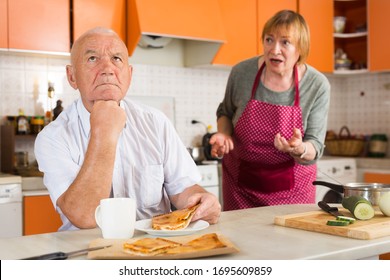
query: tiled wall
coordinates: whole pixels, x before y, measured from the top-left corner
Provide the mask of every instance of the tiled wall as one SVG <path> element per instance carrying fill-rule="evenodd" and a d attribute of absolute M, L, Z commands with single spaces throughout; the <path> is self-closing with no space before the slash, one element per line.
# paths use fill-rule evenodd
<path fill-rule="evenodd" d="M 370 135 L 376 133 L 387 134 L 388 142 L 387 157 L 390 157 L 390 73 L 370 73 L 347 76 L 336 76 L 328 77 L 332 85 L 331 100 L 331 105 L 328 120 L 328 129 L 331 129 L 338 133 L 343 125 L 347 125 L 352 134 Z"/>
<path fill-rule="evenodd" d="M 205 130 L 204 126 L 191 124 L 192 119 L 198 120 L 216 129 L 215 111 L 224 94 L 225 87 L 229 72 L 228 70 L 216 69 L 186 68 L 136 64 L 133 71 L 133 79 L 128 95 L 165 96 L 174 97 L 175 115 L 175 122 L 178 133 L 186 146 L 199 145 Z M 4 52 L 0 52 L 0 116 L 17 115 L 19 108 L 23 108 L 27 115 L 42 114 L 48 106 L 47 95 L 48 80 L 54 82 L 56 93 L 54 100 L 61 99 L 65 108 L 79 95 L 68 84 L 65 71 L 65 65 L 69 63 L 69 58 Z M 347 124 L 352 133 L 369 134 L 379 132 L 390 135 L 390 73 L 379 73 L 375 74 L 363 74 L 356 76 L 328 76 L 332 86 L 331 105 L 328 124 L 328 128 L 338 132 L 341 126 Z M 26 142 L 25 146 L 16 147 L 21 150 L 31 150 Z"/>

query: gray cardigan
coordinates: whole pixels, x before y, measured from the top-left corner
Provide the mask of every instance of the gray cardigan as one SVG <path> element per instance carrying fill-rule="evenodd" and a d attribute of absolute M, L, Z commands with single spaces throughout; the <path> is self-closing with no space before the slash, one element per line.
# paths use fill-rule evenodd
<path fill-rule="evenodd" d="M 324 142 L 327 126 L 327 117 L 330 99 L 330 83 L 324 75 L 306 63 L 307 70 L 299 83 L 300 99 L 300 106 L 302 110 L 303 127 L 305 132 L 304 141 L 310 141 L 314 146 L 317 152 L 316 159 L 318 159 L 322 156 L 324 148 Z M 244 110 L 250 98 L 253 85 L 258 69 L 258 63 L 259 57 L 254 57 L 239 63 L 232 68 L 227 84 L 224 100 L 219 106 L 216 113 L 218 118 L 224 115 L 231 119 L 234 127 Z M 274 104 L 293 106 L 294 102 L 295 88 L 293 87 L 284 92 L 275 92 L 267 88 L 260 82 L 256 92 L 255 99 Z"/>

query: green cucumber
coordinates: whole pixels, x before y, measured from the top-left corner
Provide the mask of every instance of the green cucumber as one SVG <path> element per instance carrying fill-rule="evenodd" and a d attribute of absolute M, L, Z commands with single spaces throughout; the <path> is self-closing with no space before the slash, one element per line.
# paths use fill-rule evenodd
<path fill-rule="evenodd" d="M 337 220 L 350 222 L 348 223 L 353 224 L 356 220 L 355 218 L 344 216 L 339 216 L 335 219 Z"/>
<path fill-rule="evenodd" d="M 370 202 L 366 199 L 360 196 L 349 196 L 351 197 L 347 197 L 343 198 L 342 202 L 342 206 L 350 211 L 355 218 L 361 220 L 368 220 L 374 217 L 375 213 L 375 211 Z"/>
<path fill-rule="evenodd" d="M 346 226 L 350 224 L 350 222 L 349 221 L 337 220 L 328 220 L 327 223 L 327 225 L 334 226 Z"/>

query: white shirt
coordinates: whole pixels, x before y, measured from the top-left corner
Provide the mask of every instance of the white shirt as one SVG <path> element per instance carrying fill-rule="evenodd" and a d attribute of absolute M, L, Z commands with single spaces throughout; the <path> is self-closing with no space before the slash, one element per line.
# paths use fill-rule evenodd
<path fill-rule="evenodd" d="M 170 211 L 170 203 L 167 195 L 172 195 L 180 193 L 186 188 L 200 182 L 201 176 L 193 160 L 167 117 L 161 112 L 153 108 L 126 99 L 120 102 L 127 115 L 126 124 L 119 138 L 116 153 L 112 183 L 114 197 L 134 197 L 137 202 L 137 219 L 145 219 L 157 214 L 165 213 Z M 67 230 L 78 229 L 67 218 L 56 205 L 57 199 L 65 192 L 75 179 L 83 163 L 90 136 L 90 114 L 83 105 L 82 100 L 78 99 L 39 133 L 35 142 L 35 155 L 39 165 L 39 170 L 44 173 L 44 183 L 49 191 L 51 199 L 56 209 L 60 214 L 63 224 L 60 230 Z"/>

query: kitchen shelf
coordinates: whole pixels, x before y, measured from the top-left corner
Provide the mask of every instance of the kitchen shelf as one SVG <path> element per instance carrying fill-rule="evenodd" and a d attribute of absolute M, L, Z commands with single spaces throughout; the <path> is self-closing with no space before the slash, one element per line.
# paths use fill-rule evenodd
<path fill-rule="evenodd" d="M 338 68 L 337 59 L 343 59 L 343 57 L 339 57 L 339 49 L 346 55 L 345 59 L 347 59 L 351 62 L 352 68 L 351 70 L 344 68 L 334 70 L 333 73 L 343 75 L 350 75 L 368 73 L 368 44 L 367 9 L 367 0 L 340 1 L 334 0 L 334 17 L 341 16 L 346 18 L 345 33 L 333 33 L 335 57 L 335 68 Z"/>
<path fill-rule="evenodd" d="M 366 31 L 364 32 L 348 33 L 334 33 L 334 38 L 355 38 L 367 36 L 367 32 Z"/>
<path fill-rule="evenodd" d="M 362 74 L 369 73 L 368 69 L 360 69 L 356 70 L 334 70 L 333 74 L 342 75 L 349 75 Z"/>

